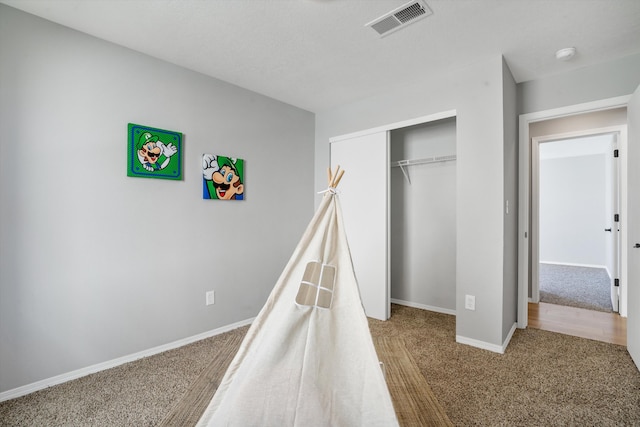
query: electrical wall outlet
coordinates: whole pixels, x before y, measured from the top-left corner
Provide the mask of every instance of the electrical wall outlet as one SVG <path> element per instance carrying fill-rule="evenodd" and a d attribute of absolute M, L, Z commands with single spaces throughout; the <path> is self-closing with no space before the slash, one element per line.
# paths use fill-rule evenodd
<path fill-rule="evenodd" d="M 215 298 L 214 291 L 209 291 L 207 292 L 206 293 L 206 305 L 213 305 L 215 302 Z"/>
<path fill-rule="evenodd" d="M 475 310 L 475 296 L 471 295 L 465 295 L 465 309 L 470 310 Z"/>

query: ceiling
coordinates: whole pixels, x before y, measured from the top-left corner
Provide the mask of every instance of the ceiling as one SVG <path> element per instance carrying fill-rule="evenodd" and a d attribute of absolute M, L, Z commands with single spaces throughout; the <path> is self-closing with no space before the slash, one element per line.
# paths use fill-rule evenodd
<path fill-rule="evenodd" d="M 313 112 L 319 112 L 404 85 L 435 78 L 447 69 L 464 67 L 492 56 L 503 55 L 517 82 L 523 82 L 590 65 L 640 53 L 640 0 L 425 0 L 434 14 L 383 38 L 365 24 L 394 9 L 406 4 L 406 0 L 0 0 L 7 5 L 89 34 L 254 91 Z M 570 61 L 562 62 L 555 59 L 555 51 L 567 47 L 577 47 L 578 54 Z"/>

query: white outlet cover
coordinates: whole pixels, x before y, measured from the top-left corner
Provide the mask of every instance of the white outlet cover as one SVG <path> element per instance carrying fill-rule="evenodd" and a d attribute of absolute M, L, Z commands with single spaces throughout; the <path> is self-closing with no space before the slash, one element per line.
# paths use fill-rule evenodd
<path fill-rule="evenodd" d="M 215 303 L 215 295 L 214 291 L 209 291 L 207 292 L 206 293 L 206 305 L 211 305 Z"/>
<path fill-rule="evenodd" d="M 475 310 L 475 296 L 470 295 L 466 295 L 465 298 L 465 309 L 471 310 Z"/>

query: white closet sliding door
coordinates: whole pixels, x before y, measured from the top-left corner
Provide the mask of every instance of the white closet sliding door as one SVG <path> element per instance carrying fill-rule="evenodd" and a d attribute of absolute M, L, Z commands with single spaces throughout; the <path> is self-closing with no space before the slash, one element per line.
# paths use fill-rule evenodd
<path fill-rule="evenodd" d="M 384 131 L 365 135 L 331 140 L 331 159 L 332 171 L 338 165 L 346 171 L 338 188 L 345 226 L 362 301 L 367 316 L 381 320 L 386 320 L 390 317 L 389 256 L 388 258 L 389 227 L 389 133 Z"/>

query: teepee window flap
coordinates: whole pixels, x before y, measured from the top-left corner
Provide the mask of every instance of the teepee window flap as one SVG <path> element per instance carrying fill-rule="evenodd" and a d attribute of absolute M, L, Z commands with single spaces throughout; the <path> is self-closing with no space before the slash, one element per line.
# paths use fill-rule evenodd
<path fill-rule="evenodd" d="M 321 263 L 317 261 L 310 261 L 307 265 L 301 281 L 296 299 L 296 304 L 304 306 L 309 306 L 330 309 L 333 298 L 333 293 L 336 274 L 336 270 L 335 266 Z"/>

